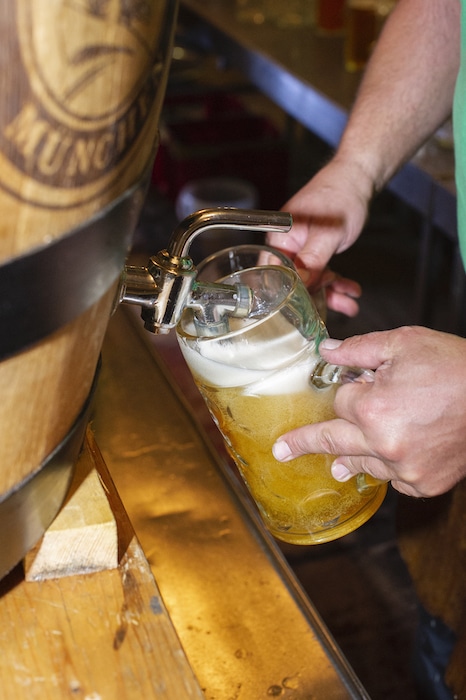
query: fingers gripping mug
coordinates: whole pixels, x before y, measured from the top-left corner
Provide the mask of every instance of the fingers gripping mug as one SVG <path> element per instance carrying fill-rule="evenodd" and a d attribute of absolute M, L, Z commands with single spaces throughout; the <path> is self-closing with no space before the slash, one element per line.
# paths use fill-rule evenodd
<path fill-rule="evenodd" d="M 362 473 L 343 483 L 335 481 L 329 471 L 335 456 L 320 454 L 305 455 L 283 465 L 273 457 L 272 446 L 279 435 L 302 425 L 334 418 L 333 403 L 337 384 L 357 378 L 364 380 L 365 370 L 328 365 L 318 355 L 318 346 L 328 334 L 312 300 L 290 261 L 280 254 L 262 246 L 241 246 L 216 253 L 199 266 L 199 279 L 212 282 L 212 276 L 220 274 L 222 284 L 245 284 L 253 291 L 254 299 L 252 310 L 246 319 L 231 318 L 218 335 L 211 335 L 210 330 L 197 323 L 192 309 L 186 309 L 177 328 L 179 345 L 196 383 L 239 471 L 258 508 L 264 523 L 276 538 L 294 544 L 311 544 L 329 541 L 349 533 L 367 521 L 381 505 L 388 486 Z"/>

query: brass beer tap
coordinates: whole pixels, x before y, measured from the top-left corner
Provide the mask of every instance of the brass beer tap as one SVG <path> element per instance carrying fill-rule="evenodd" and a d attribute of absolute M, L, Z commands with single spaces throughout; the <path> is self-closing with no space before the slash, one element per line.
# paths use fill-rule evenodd
<path fill-rule="evenodd" d="M 190 247 L 195 238 L 206 231 L 231 229 L 261 232 L 288 232 L 292 224 L 291 215 L 284 212 L 236 209 L 224 207 L 200 210 L 190 215 L 180 222 L 173 232 L 167 247 L 150 258 L 146 267 L 126 266 L 121 283 L 119 301 L 141 306 L 141 314 L 146 329 L 154 333 L 166 334 L 177 325 L 186 306 L 194 309 L 196 320 L 214 336 L 225 331 L 226 316 L 246 317 L 250 311 L 252 300 L 251 291 L 244 285 L 233 286 L 197 281 L 197 270 L 189 254 Z"/>

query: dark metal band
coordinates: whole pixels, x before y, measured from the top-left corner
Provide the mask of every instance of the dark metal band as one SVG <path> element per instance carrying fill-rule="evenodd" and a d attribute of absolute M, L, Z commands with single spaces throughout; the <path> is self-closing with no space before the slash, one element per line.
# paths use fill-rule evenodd
<path fill-rule="evenodd" d="M 4 534 L 0 539 L 0 578 L 6 575 L 25 555 L 44 533 L 56 516 L 65 499 L 82 445 L 91 410 L 100 367 L 99 363 L 90 393 L 75 422 L 64 439 L 38 468 L 34 473 L 30 475 L 0 499 L 0 531 Z"/>
<path fill-rule="evenodd" d="M 95 303 L 110 287 L 121 274 L 146 191 L 147 176 L 94 217 L 47 246 L 15 259 L 0 267 L 0 361 L 41 340 L 76 318 Z"/>

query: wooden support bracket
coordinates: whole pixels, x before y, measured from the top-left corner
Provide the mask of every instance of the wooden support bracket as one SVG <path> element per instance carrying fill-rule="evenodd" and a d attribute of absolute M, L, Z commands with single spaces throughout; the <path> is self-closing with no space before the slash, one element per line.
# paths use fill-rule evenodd
<path fill-rule="evenodd" d="M 116 496 L 101 456 L 94 450 L 87 449 L 92 441 L 88 433 L 86 440 L 87 444 L 80 457 L 66 502 L 53 522 L 39 542 L 25 557 L 25 576 L 27 581 L 36 581 L 73 575 L 90 573 L 117 568 L 119 563 L 119 542 L 118 523 L 113 510 L 116 502 Z"/>

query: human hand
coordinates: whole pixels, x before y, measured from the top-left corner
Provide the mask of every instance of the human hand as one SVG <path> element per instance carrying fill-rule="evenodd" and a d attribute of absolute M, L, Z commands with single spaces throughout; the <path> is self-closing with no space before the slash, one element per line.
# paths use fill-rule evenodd
<path fill-rule="evenodd" d="M 374 382 L 345 384 L 337 389 L 334 406 L 337 419 L 317 424 L 303 426 L 280 437 L 273 447 L 274 456 L 283 463 L 306 453 L 325 453 L 338 455 L 332 466 L 332 474 L 338 481 L 345 481 L 362 471 L 384 481 L 390 481 L 395 489 L 407 495 L 425 497 L 438 495 L 447 491 L 466 476 L 466 340 L 456 336 L 418 327 L 407 327 L 354 337 L 343 341 L 324 341 L 320 347 L 321 356 L 330 363 L 375 369 Z"/>
<path fill-rule="evenodd" d="M 367 216 L 368 204 L 372 194 L 372 185 L 357 167 L 349 165 L 341 159 L 336 157 L 326 166 L 283 206 L 283 210 L 289 211 L 293 217 L 293 227 L 288 235 L 273 233 L 268 235 L 268 243 L 282 250 L 293 258 L 303 280 L 311 293 L 322 287 L 326 290 L 328 308 L 353 316 L 358 312 L 356 298 L 360 296 L 361 290 L 357 283 L 339 276 L 328 268 L 327 264 L 333 254 L 346 250 L 359 236 Z"/>
<path fill-rule="evenodd" d="M 343 277 L 328 267 L 325 268 L 320 276 L 316 279 L 309 270 L 301 267 L 298 259 L 295 264 L 302 280 L 308 289 L 311 295 L 315 295 L 319 290 L 323 290 L 327 307 L 331 309 L 342 313 L 350 317 L 356 316 L 359 310 L 359 306 L 357 300 L 362 294 L 361 286 L 356 281 Z"/>

